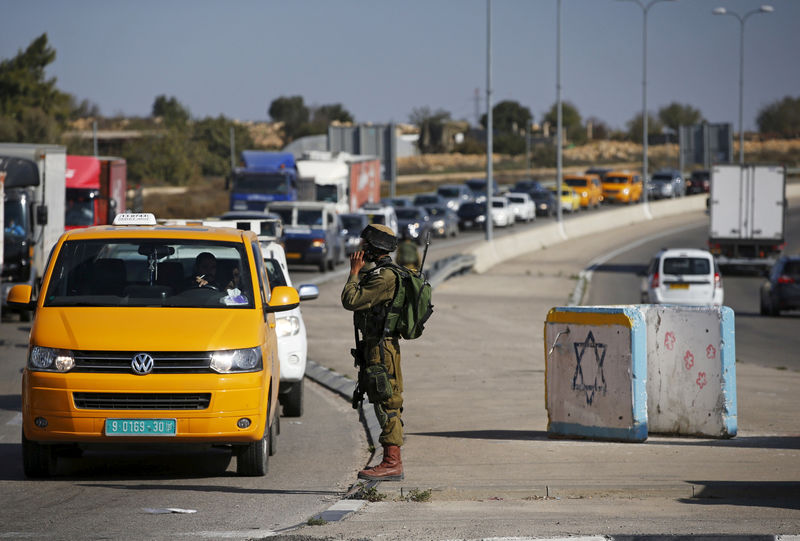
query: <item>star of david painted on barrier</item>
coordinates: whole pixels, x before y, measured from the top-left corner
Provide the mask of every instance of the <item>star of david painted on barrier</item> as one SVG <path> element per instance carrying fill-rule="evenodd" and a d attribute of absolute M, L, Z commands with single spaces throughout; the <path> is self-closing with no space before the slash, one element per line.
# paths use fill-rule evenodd
<path fill-rule="evenodd" d="M 596 392 L 601 392 L 605 395 L 607 388 L 606 382 L 604 377 L 603 366 L 607 345 L 595 341 L 593 334 L 590 330 L 584 342 L 573 342 L 576 358 L 576 368 L 572 383 L 573 390 L 585 391 L 587 405 L 592 405 L 594 398 Z M 589 358 L 590 363 L 593 359 L 596 365 L 595 375 L 593 383 L 587 384 L 584 377 L 582 363 L 587 349 L 592 349 L 594 352 L 594 359 Z M 597 383 L 599 378 L 600 384 Z"/>

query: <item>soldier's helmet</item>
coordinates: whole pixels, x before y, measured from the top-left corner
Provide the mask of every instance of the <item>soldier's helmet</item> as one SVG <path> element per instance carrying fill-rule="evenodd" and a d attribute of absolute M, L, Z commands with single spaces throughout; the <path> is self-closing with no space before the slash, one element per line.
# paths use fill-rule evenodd
<path fill-rule="evenodd" d="M 392 252 L 397 248 L 398 240 L 392 229 L 385 225 L 381 224 L 370 224 L 365 227 L 360 236 L 365 242 L 378 249 L 388 252 Z"/>

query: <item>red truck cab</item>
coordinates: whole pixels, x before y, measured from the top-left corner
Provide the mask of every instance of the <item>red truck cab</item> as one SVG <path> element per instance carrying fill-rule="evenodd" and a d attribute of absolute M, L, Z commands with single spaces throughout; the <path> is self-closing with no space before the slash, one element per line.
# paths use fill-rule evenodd
<path fill-rule="evenodd" d="M 124 212 L 126 208 L 126 161 L 121 158 L 67 155 L 65 218 L 65 230 L 112 223 L 115 215 Z"/>

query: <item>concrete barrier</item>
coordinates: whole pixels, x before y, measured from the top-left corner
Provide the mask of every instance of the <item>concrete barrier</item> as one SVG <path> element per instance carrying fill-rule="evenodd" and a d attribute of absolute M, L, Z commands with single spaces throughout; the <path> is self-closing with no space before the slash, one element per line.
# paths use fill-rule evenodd
<path fill-rule="evenodd" d="M 699 307 L 664 305 L 641 305 L 640 310 L 644 311 L 647 328 L 647 424 L 650 433 L 660 433 L 728 438 L 737 435 L 737 423 L 734 314 L 730 307 Z"/>
<path fill-rule="evenodd" d="M 639 442 L 647 439 L 646 352 L 646 326 L 643 312 L 634 306 L 611 307 L 557 307 L 550 310 L 545 323 L 545 399 L 548 418 L 548 435 Z"/>

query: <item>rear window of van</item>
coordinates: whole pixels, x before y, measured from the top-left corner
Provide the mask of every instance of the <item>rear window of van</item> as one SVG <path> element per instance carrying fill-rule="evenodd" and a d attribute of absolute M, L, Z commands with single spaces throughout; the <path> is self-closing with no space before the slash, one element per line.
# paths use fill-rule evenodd
<path fill-rule="evenodd" d="M 710 261 L 704 258 L 679 257 L 681 258 L 665 258 L 663 265 L 663 273 L 674 275 L 705 275 L 710 274 L 711 270 Z"/>

